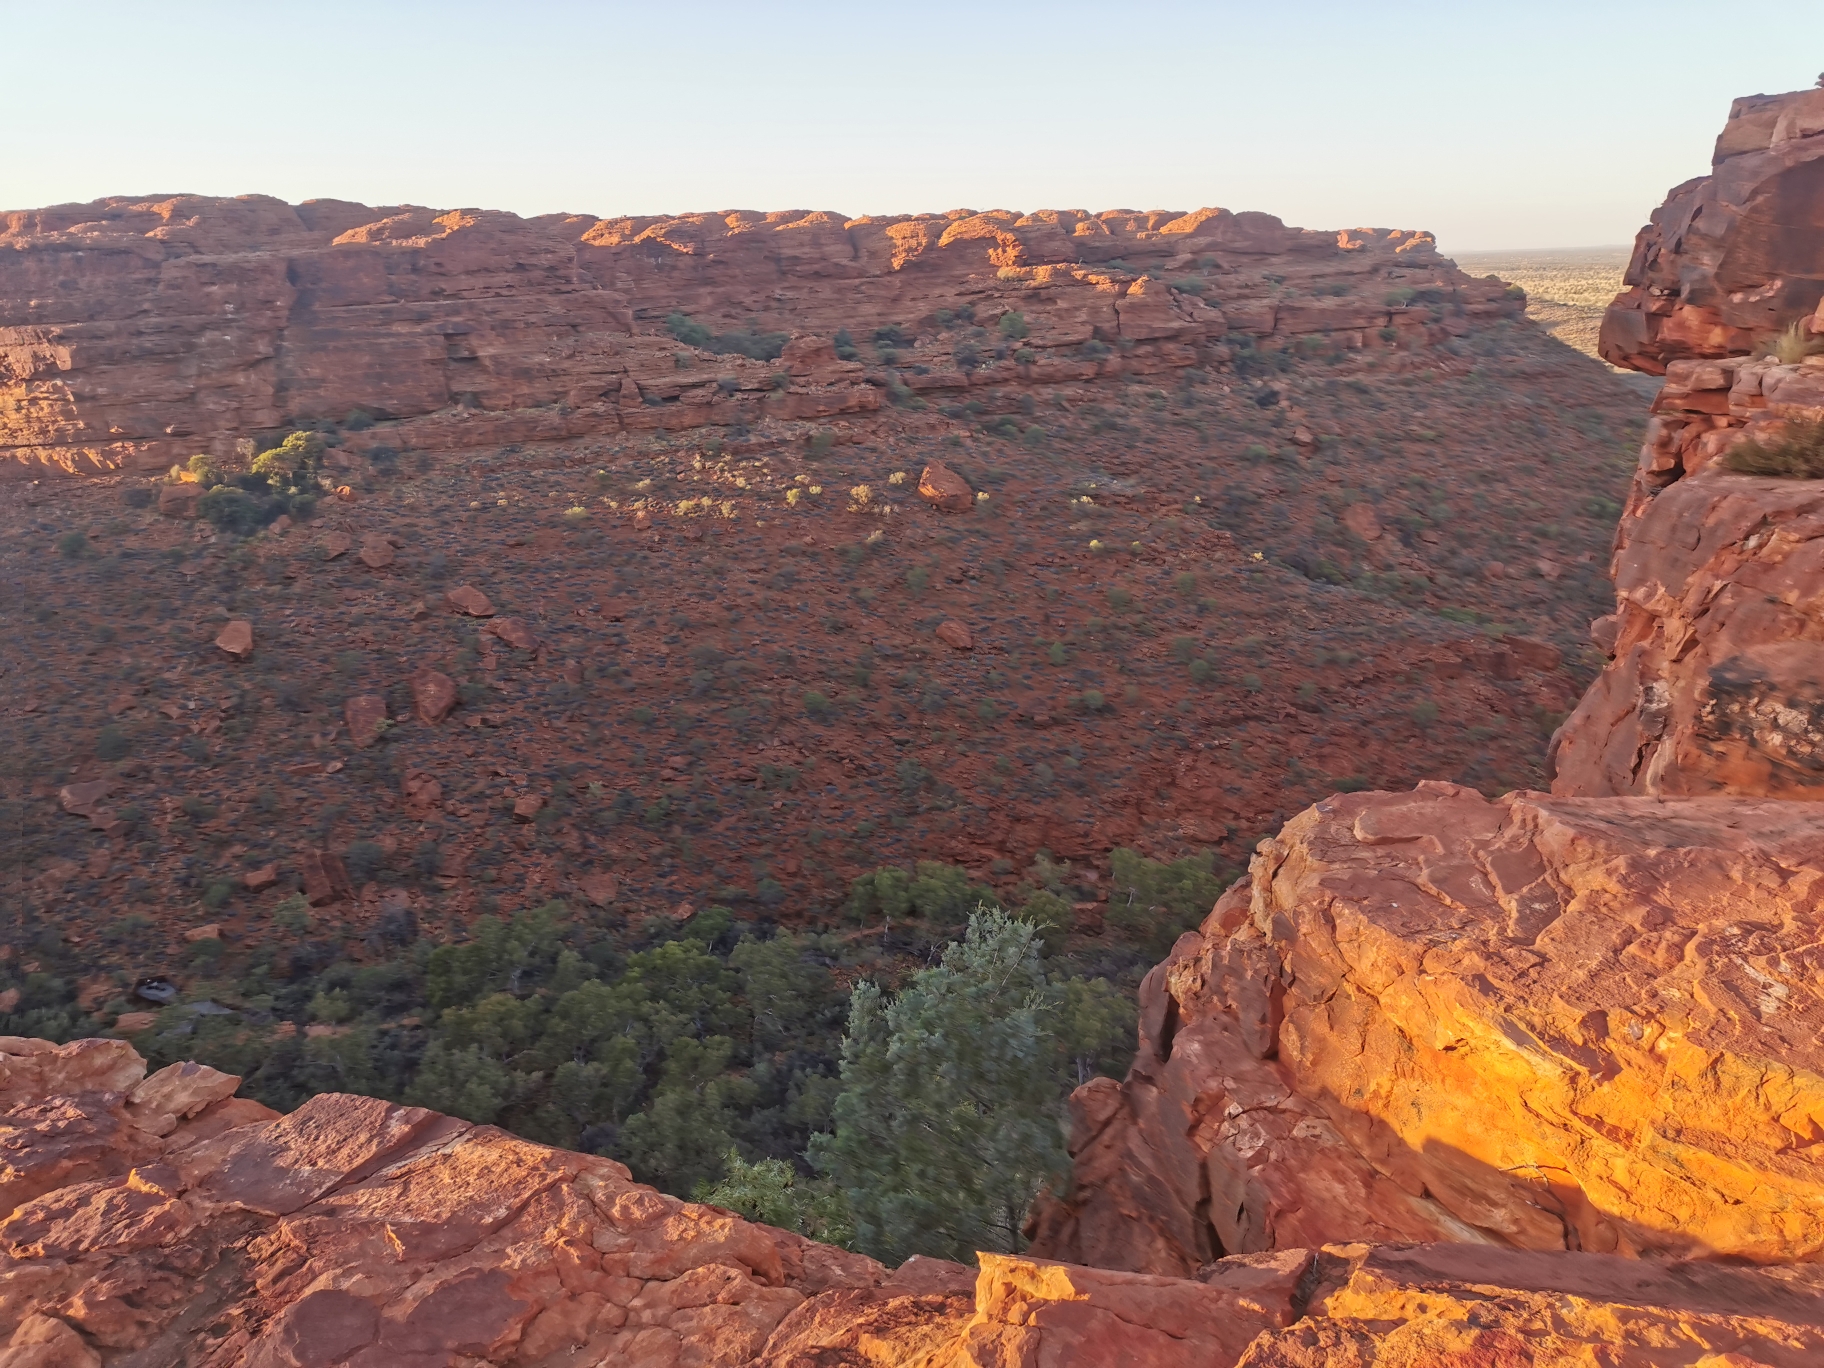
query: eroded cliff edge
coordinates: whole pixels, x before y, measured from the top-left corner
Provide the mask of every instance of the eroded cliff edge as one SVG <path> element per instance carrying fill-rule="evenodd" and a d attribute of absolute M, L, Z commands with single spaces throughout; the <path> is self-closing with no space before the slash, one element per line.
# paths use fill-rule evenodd
<path fill-rule="evenodd" d="M 440 451 L 619 434 L 809 420 L 866 421 L 888 402 L 962 396 L 984 413 L 1018 412 L 1021 396 L 1123 375 L 1168 374 L 1227 359 L 1226 337 L 1286 346 L 1316 335 L 1344 348 L 1410 352 L 1524 307 L 1497 279 L 1474 280 L 1437 255 L 1430 234 L 1387 230 L 1308 231 L 1253 212 L 985 212 L 851 219 L 825 212 L 729 213 L 622 219 L 310 202 L 173 196 L 0 213 L 0 469 L 16 474 L 158 469 L 199 450 L 227 457 L 243 439 L 360 410 L 383 424 L 361 442 Z M 958 315 L 996 330 L 963 351 L 932 322 Z"/>

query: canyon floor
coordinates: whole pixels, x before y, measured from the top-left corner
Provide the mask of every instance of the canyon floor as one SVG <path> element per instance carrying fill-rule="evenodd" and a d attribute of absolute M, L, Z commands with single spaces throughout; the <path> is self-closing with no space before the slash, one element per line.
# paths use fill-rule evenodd
<path fill-rule="evenodd" d="M 20 945 L 58 928 L 57 962 L 97 1009 L 151 974 L 187 982 L 185 931 L 216 923 L 232 958 L 268 939 L 306 850 L 341 851 L 358 895 L 338 912 L 351 938 L 402 906 L 430 936 L 461 936 L 476 915 L 564 896 L 616 922 L 713 902 L 799 927 L 836 920 L 858 873 L 924 858 L 959 863 L 985 884 L 1011 889 L 1041 853 L 1074 864 L 1082 933 L 1095 934 L 1098 868 L 1113 845 L 1168 859 L 1204 850 L 1236 869 L 1257 839 L 1324 792 L 1448 777 L 1487 790 L 1543 786 L 1543 742 L 1593 673 L 1584 627 L 1607 606 L 1607 542 L 1644 417 L 1637 398 L 1599 364 L 1525 325 L 1497 323 L 1419 369 L 1290 359 L 1173 388 L 1109 383 L 1085 403 L 1044 407 L 995 435 L 960 415 L 898 412 L 848 443 L 681 437 L 372 461 L 310 523 L 240 539 L 146 508 L 143 478 L 13 487 L 0 551 L 10 583 L 6 867 Z M 970 513 L 939 514 L 914 493 L 930 460 L 945 460 L 982 494 Z M 408 681 L 430 667 L 458 681 L 464 702 L 440 724 L 413 721 Z M 57 809 L 64 784 L 109 781 L 107 830 Z M 350 736 L 347 699 L 384 697 L 392 717 L 376 741 Z M 214 643 L 231 618 L 253 623 L 252 653 L 236 659 Z M 488 596 L 494 620 L 451 611 L 448 592 L 466 585 Z M 337 544 L 396 543 L 380 569 Z M 956 650 L 934 632 L 946 620 L 966 626 L 973 648 Z M 522 650 L 484 628 L 503 617 L 523 625 Z"/>

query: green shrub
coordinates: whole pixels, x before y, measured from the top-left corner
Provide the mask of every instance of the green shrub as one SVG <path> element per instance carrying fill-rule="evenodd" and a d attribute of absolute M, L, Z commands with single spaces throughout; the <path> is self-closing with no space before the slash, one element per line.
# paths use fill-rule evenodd
<path fill-rule="evenodd" d="M 266 507 L 262 501 L 239 489 L 223 484 L 210 489 L 198 500 L 198 513 L 219 530 L 239 535 L 248 535 L 266 522 Z"/>
<path fill-rule="evenodd" d="M 97 737 L 96 754 L 98 759 L 108 762 L 114 762 L 125 758 L 131 752 L 131 743 L 125 734 L 118 726 L 107 725 L 102 727 Z"/>
<path fill-rule="evenodd" d="M 373 880 L 386 859 L 385 851 L 378 843 L 367 840 L 356 840 L 349 845 L 343 855 L 344 864 L 352 882 L 357 888 Z"/>
<path fill-rule="evenodd" d="M 1060 1117 L 1068 1069 L 1056 1031 L 1059 991 L 1046 982 L 1035 927 L 991 910 L 971 917 L 965 941 L 948 947 L 940 964 L 921 970 L 891 1001 L 871 982 L 856 985 L 842 1055 L 842 1091 L 834 1106 L 835 1133 L 814 1137 L 809 1155 L 817 1168 L 830 1177 L 854 1217 L 856 1248 L 895 1265 L 914 1253 L 964 1261 L 980 1250 L 1012 1252 L 1021 1248 L 1021 1227 L 1036 1192 L 1068 1170 Z"/>
<path fill-rule="evenodd" d="M 790 334 L 733 331 L 714 335 L 709 329 L 680 312 L 674 312 L 666 318 L 667 329 L 675 339 L 690 346 L 717 354 L 738 354 L 753 360 L 766 361 L 777 360 L 790 338 Z"/>
<path fill-rule="evenodd" d="M 144 485 L 135 485 L 127 488 L 124 492 L 123 498 L 128 507 L 135 509 L 145 509 L 154 503 L 156 496 L 152 488 Z"/>
<path fill-rule="evenodd" d="M 55 542 L 55 548 L 59 555 L 73 559 L 79 559 L 89 553 L 92 547 L 85 533 L 78 531 L 73 531 L 60 535 Z"/>
<path fill-rule="evenodd" d="M 998 325 L 999 334 L 1005 338 L 1013 340 L 1023 339 L 1029 336 L 1030 330 L 1022 312 L 1010 310 L 1001 316 Z"/>
<path fill-rule="evenodd" d="M 1124 846 L 1111 852 L 1112 886 L 1105 920 L 1132 941 L 1162 955 L 1184 931 L 1192 929 L 1207 915 L 1232 877 L 1216 872 L 1213 855 L 1207 852 L 1167 863 L 1148 859 Z"/>

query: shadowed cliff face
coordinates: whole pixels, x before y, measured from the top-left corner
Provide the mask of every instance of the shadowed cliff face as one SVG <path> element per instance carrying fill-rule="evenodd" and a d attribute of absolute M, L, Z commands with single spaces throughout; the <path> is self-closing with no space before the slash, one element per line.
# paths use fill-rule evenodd
<path fill-rule="evenodd" d="M 995 412 L 1016 412 L 1021 396 L 1126 375 L 1168 376 L 1225 360 L 1236 339 L 1419 351 L 1482 320 L 1520 313 L 1498 280 L 1472 280 L 1436 255 L 1430 235 L 1386 230 L 1305 231 L 1258 213 L 975 213 L 859 219 L 799 211 L 612 220 L 560 215 L 524 220 L 508 213 L 180 196 L 160 201 L 112 200 L 0 215 L 0 449 L 13 473 L 158 469 L 199 450 L 230 457 L 239 442 L 293 423 L 339 418 L 353 408 L 385 421 L 388 445 L 431 450 L 838 418 L 868 422 L 893 396 L 971 399 Z M 825 338 L 824 345 L 780 356 L 792 336 Z M 981 338 L 951 335 L 954 316 Z M 697 329 L 667 328 L 681 314 Z"/>

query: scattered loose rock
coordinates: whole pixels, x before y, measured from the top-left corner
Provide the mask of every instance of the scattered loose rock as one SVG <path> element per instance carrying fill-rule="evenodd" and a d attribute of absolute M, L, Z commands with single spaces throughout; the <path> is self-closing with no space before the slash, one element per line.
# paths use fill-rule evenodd
<path fill-rule="evenodd" d="M 254 644 L 253 626 L 249 620 L 235 619 L 228 622 L 215 639 L 215 646 L 237 659 L 244 659 L 251 655 Z"/>
<path fill-rule="evenodd" d="M 949 620 L 940 624 L 935 630 L 936 637 L 947 645 L 959 651 L 970 651 L 973 646 L 973 637 L 968 627 L 957 621 Z"/>
<path fill-rule="evenodd" d="M 454 680 L 442 672 L 432 669 L 424 669 L 412 677 L 411 684 L 415 713 L 419 721 L 428 724 L 435 724 L 449 715 L 459 701 L 459 690 Z"/>
<path fill-rule="evenodd" d="M 931 462 L 922 472 L 918 486 L 918 494 L 941 512 L 958 513 L 969 511 L 975 504 L 974 490 L 960 475 L 941 462 Z"/>
<path fill-rule="evenodd" d="M 342 860 L 331 852 L 306 850 L 299 857 L 300 872 L 304 882 L 307 901 L 314 906 L 322 905 L 353 897 L 353 887 Z"/>
<path fill-rule="evenodd" d="M 588 874 L 579 879 L 578 886 L 588 900 L 597 907 L 606 907 L 611 905 L 619 894 L 619 883 L 615 875 L 610 872 L 601 871 Z"/>
<path fill-rule="evenodd" d="M 396 557 L 395 549 L 389 540 L 381 536 L 369 536 L 363 539 L 358 554 L 358 559 L 369 568 L 383 568 L 394 564 Z"/>
<path fill-rule="evenodd" d="M 198 516 L 198 503 L 203 492 L 199 484 L 189 483 L 161 484 L 158 496 L 158 510 L 161 515 L 177 518 L 192 519 Z"/>
<path fill-rule="evenodd" d="M 351 696 L 345 703 L 345 719 L 352 741 L 357 747 L 364 748 L 373 744 L 385 732 L 388 721 L 385 698 L 377 693 Z"/>
<path fill-rule="evenodd" d="M 446 595 L 446 602 L 452 610 L 474 617 L 492 617 L 495 610 L 487 596 L 479 590 L 469 585 L 462 585 L 448 591 Z"/>
<path fill-rule="evenodd" d="M 99 807 L 113 789 L 113 780 L 105 778 L 86 782 L 64 785 L 59 792 L 59 802 L 65 812 L 86 817 Z"/>
<path fill-rule="evenodd" d="M 354 543 L 352 537 L 345 532 L 332 530 L 325 533 L 318 543 L 322 560 L 332 560 L 346 553 Z"/>
<path fill-rule="evenodd" d="M 544 800 L 541 796 L 528 794 L 522 796 L 515 800 L 512 811 L 515 820 L 526 822 L 533 820 L 543 808 Z"/>
<path fill-rule="evenodd" d="M 184 941 L 194 943 L 205 940 L 221 940 L 221 929 L 219 923 L 211 923 L 193 928 L 184 932 Z"/>
<path fill-rule="evenodd" d="M 276 861 L 242 873 L 242 884 L 251 892 L 259 892 L 276 885 L 278 878 L 278 866 Z"/>
<path fill-rule="evenodd" d="M 539 646 L 538 638 L 522 620 L 512 617 L 499 617 L 492 620 L 483 630 L 490 633 L 506 644 L 516 649 L 530 651 Z"/>

